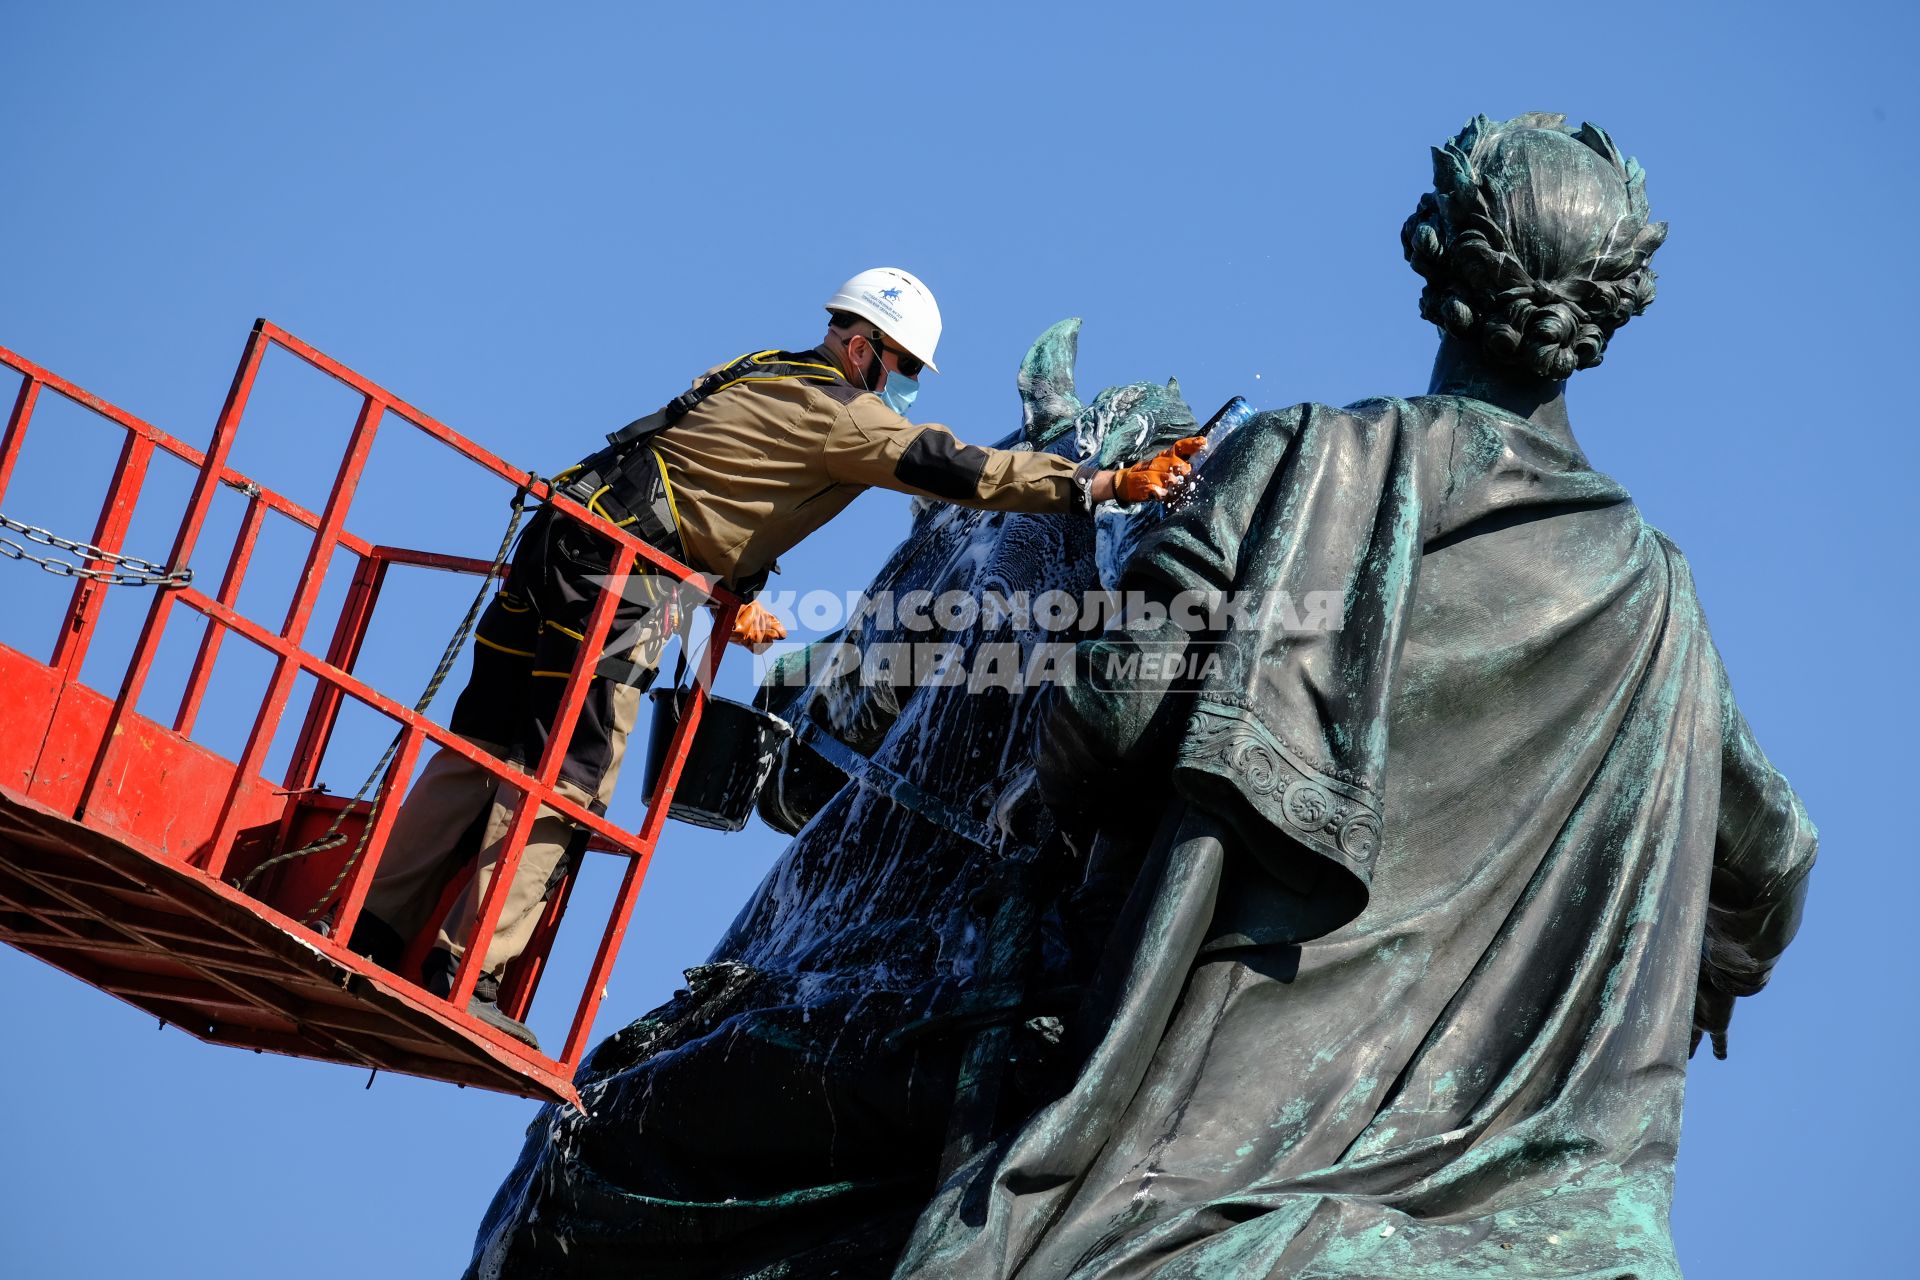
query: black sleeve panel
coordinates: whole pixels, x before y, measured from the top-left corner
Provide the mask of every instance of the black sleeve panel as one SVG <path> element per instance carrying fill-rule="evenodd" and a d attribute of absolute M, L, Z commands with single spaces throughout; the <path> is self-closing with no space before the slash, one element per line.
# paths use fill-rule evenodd
<path fill-rule="evenodd" d="M 901 483 L 942 498 L 960 500 L 978 497 L 983 472 L 990 456 L 987 450 L 961 442 L 946 431 L 929 429 L 921 432 L 909 443 L 895 467 L 895 476 Z"/>

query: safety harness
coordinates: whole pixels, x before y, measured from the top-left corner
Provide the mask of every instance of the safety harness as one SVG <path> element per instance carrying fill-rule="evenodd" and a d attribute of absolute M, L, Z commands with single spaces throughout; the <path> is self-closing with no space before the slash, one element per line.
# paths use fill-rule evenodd
<path fill-rule="evenodd" d="M 637 534 L 653 545 L 678 543 L 677 516 L 673 509 L 673 494 L 662 463 L 647 442 L 712 397 L 737 385 L 801 379 L 825 385 L 847 381 L 836 367 L 804 358 L 808 354 L 769 349 L 739 357 L 711 373 L 663 407 L 607 435 L 608 445 L 557 477 L 565 483 L 560 492 L 619 525 L 636 527 Z"/>

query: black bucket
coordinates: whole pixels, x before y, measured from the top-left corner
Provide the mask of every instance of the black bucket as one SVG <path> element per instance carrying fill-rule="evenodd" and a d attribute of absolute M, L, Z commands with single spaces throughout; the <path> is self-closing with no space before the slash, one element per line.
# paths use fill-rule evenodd
<path fill-rule="evenodd" d="M 740 702 L 708 695 L 667 816 L 694 825 L 724 831 L 742 830 L 793 729 L 786 721 Z M 651 798 L 665 766 L 668 749 L 690 691 L 682 688 L 652 690 L 654 704 L 645 773 L 646 794 Z"/>

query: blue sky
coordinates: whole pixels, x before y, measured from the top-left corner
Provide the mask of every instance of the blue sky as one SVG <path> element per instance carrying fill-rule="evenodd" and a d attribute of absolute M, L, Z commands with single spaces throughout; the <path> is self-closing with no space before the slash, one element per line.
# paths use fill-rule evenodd
<path fill-rule="evenodd" d="M 1574 426 L 1587 450 L 1686 551 L 1747 716 L 1822 828 L 1823 850 L 1803 933 L 1767 992 L 1737 1012 L 1731 1062 L 1694 1064 L 1673 1221 L 1692 1277 L 1892 1274 L 1901 1257 L 1916 1122 L 1894 1097 L 1913 1054 L 1915 839 L 1898 812 L 1913 767 L 1909 494 L 1917 461 L 1903 395 L 1888 385 L 1912 364 L 1916 147 L 1912 9 L 1895 4 L 1544 6 L 1513 14 L 1454 6 L 843 6 L 167 5 L 74 3 L 0 8 L 0 342 L 192 442 L 204 442 L 251 319 L 265 315 L 519 464 L 556 470 L 710 364 L 752 346 L 811 344 L 831 285 L 865 265 L 907 266 L 939 294 L 948 331 L 916 412 L 985 442 L 1018 424 L 1013 374 L 1027 343 L 1055 319 L 1083 316 L 1081 387 L 1176 375 L 1202 414 L 1237 392 L 1264 406 L 1422 391 L 1433 344 L 1396 233 L 1430 175 L 1427 153 L 1471 115 L 1556 110 L 1601 124 L 1646 165 L 1654 213 L 1671 223 L 1658 300 L 1572 388 Z M 0 1270 L 22 1277 L 455 1274 L 536 1104 L 398 1078 L 207 1047 L 7 949 Z M 707 950 L 782 845 L 758 826 L 731 838 L 671 828 L 611 985 L 602 1032 L 658 1004 Z M 398 446 L 353 513 L 355 527 L 389 542 L 485 555 L 505 516 L 497 495 Z M 352 411 L 337 392 L 270 365 L 242 456 L 265 480 L 313 496 Z M 63 481 L 7 496 L 9 513 L 85 534 L 106 468 L 107 435 L 77 412 L 53 411 L 62 434 L 22 466 Z M 905 528 L 905 499 L 873 493 L 785 561 L 784 588 L 859 588 Z M 411 580 L 377 630 L 368 668 L 409 701 L 465 601 L 457 584 Z M 45 650 L 51 579 L 3 563 L 0 642 Z M 261 665 L 225 667 L 205 732 L 220 747 L 257 704 Z M 164 552 L 183 481 L 159 476 L 131 544 Z M 87 676 L 110 689 L 139 604 L 120 601 Z M 269 617 L 297 544 L 270 543 L 247 607 Z M 350 790 L 367 762 L 346 750 L 331 781 Z M 345 745 L 379 742 L 376 726 L 348 725 Z"/>

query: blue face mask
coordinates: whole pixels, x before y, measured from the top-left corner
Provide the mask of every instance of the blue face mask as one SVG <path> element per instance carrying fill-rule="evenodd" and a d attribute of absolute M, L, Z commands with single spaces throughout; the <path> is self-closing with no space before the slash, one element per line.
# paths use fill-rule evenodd
<path fill-rule="evenodd" d="M 919 388 L 918 380 L 896 371 L 889 371 L 878 395 L 895 412 L 904 416 L 916 398 Z"/>

